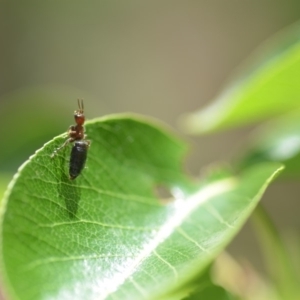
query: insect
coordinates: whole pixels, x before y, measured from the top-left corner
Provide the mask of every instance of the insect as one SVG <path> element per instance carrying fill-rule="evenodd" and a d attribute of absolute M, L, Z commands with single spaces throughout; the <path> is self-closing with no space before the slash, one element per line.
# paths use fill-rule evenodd
<path fill-rule="evenodd" d="M 83 100 L 78 100 L 78 107 L 79 109 L 74 112 L 74 116 L 76 124 L 69 127 L 68 134 L 69 138 L 58 148 L 52 153 L 51 158 L 52 158 L 63 148 L 70 143 L 74 142 L 71 152 L 69 167 L 69 177 L 72 181 L 79 175 L 84 167 L 86 160 L 87 156 L 87 152 L 90 145 L 90 141 L 85 139 L 87 137 L 84 133 L 84 125 L 83 127 L 85 121 Z"/>

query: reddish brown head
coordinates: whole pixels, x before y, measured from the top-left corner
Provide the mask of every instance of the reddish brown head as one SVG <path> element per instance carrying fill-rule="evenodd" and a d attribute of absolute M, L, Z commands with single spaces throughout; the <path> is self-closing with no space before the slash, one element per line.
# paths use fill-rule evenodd
<path fill-rule="evenodd" d="M 74 116 L 76 124 L 79 125 L 83 125 L 85 121 L 84 110 L 83 100 L 81 99 L 79 100 L 78 98 L 78 105 L 79 109 L 74 112 Z"/>

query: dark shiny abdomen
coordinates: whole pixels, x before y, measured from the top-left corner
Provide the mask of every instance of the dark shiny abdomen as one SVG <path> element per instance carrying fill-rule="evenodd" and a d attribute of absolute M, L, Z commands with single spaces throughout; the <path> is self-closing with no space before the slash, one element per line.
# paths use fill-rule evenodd
<path fill-rule="evenodd" d="M 89 145 L 87 141 L 83 140 L 79 141 L 75 141 L 74 146 L 72 147 L 69 170 L 70 179 L 75 179 L 81 172 L 84 167 L 87 156 L 87 153 Z"/>

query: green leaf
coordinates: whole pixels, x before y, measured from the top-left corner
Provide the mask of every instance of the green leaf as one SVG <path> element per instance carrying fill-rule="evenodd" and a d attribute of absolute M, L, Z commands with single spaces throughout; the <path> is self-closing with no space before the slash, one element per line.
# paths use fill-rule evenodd
<path fill-rule="evenodd" d="M 202 284 L 204 285 L 200 287 L 194 292 L 189 296 L 183 299 L 184 300 L 191 300 L 208 299 L 227 300 L 233 300 L 233 297 L 223 288 L 214 284 L 211 282 L 207 282 L 207 284 Z"/>
<path fill-rule="evenodd" d="M 178 292 L 171 295 L 167 298 L 162 299 L 164 300 L 175 300 L 179 299 L 186 300 L 212 299 L 225 300 L 233 300 L 237 298 L 231 294 L 231 293 L 221 286 L 215 283 L 214 277 L 211 266 L 199 275 L 199 276 L 194 278 L 192 282 L 189 283 L 189 285 L 182 287 Z M 182 294 L 180 296 L 180 291 Z M 231 275 L 231 273 L 228 274 Z"/>
<path fill-rule="evenodd" d="M 4 173 L 0 172 L 0 198 L 1 200 L 3 196 L 6 188 L 8 184 L 12 177 L 12 175 L 8 173 Z"/>
<path fill-rule="evenodd" d="M 299 134 L 300 130 L 300 112 L 296 112 L 291 114 L 288 114 L 276 120 L 267 123 L 257 128 L 254 133 L 249 144 L 248 149 L 239 163 L 239 168 L 246 168 L 254 163 L 260 163 L 264 161 L 274 161 L 283 163 L 285 166 L 285 171 L 283 175 L 287 177 L 299 177 L 300 173 L 300 138 Z"/>
<path fill-rule="evenodd" d="M 182 171 L 182 163 L 187 147 L 160 125 L 135 116 L 120 115 L 107 117 L 88 122 L 86 127 L 87 133 L 92 142 L 89 150 L 87 164 L 81 175 L 74 181 L 69 181 L 67 168 L 70 150 L 66 148 L 54 158 L 50 158 L 53 150 L 63 143 L 62 136 L 54 139 L 37 152 L 21 167 L 11 183 L 2 204 L 1 249 L 2 278 L 8 294 L 15 299 L 158 299 L 183 285 L 204 269 L 227 244 L 239 230 L 256 205 L 268 184 L 281 168 L 278 164 L 263 164 L 247 170 L 240 176 L 211 176 L 199 183 L 188 178 Z M 157 187 L 162 187 L 172 195 L 172 199 L 161 199 L 157 194 Z"/>
<path fill-rule="evenodd" d="M 251 69 L 244 67 L 247 71 L 236 76 L 236 79 L 231 81 L 227 86 L 214 101 L 206 107 L 195 113 L 188 115 L 184 120 L 183 124 L 188 131 L 192 133 L 203 133 L 235 127 L 259 121 L 299 108 L 300 89 L 299 88 L 300 66 L 300 22 L 270 40 L 254 54 L 251 60 Z"/>

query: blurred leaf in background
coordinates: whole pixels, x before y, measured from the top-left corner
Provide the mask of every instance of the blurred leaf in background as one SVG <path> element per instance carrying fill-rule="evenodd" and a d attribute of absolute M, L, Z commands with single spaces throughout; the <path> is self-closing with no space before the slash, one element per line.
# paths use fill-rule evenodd
<path fill-rule="evenodd" d="M 274 116 L 280 115 L 291 110 L 300 109 L 300 91 L 299 87 L 300 67 L 300 23 L 296 23 L 292 28 L 289 28 L 266 43 L 264 47 L 268 49 L 258 49 L 257 56 L 252 57 L 251 65 L 251 70 L 246 73 L 238 75 L 236 79 L 232 81 L 212 103 L 203 109 L 186 117 L 184 124 L 187 130 L 194 133 L 204 133 L 217 130 L 222 130 L 264 120 Z M 258 53 L 261 57 L 263 52 L 265 54 L 258 60 Z"/>
<path fill-rule="evenodd" d="M 293 112 L 275 120 L 269 122 L 259 127 L 253 132 L 252 137 L 248 143 L 247 147 L 241 161 L 237 161 L 239 168 L 245 168 L 250 165 L 264 161 L 279 161 L 285 164 L 286 169 L 283 175 L 289 178 L 299 178 L 300 172 L 300 112 Z"/>

